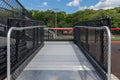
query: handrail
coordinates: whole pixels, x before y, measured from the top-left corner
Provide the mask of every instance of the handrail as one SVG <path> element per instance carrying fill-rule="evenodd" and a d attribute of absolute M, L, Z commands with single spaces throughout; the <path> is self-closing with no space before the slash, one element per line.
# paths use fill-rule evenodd
<path fill-rule="evenodd" d="M 106 29 L 108 37 L 108 67 L 107 65 L 108 69 L 107 80 L 111 80 L 111 34 L 110 30 L 107 26 L 95 27 L 81 26 L 76 26 L 74 27 L 84 28 L 91 29 L 95 29 L 99 30 Z"/>
<path fill-rule="evenodd" d="M 7 80 L 10 80 L 10 73 L 11 69 L 10 65 L 11 67 L 10 62 L 11 61 L 10 54 L 11 56 L 10 49 L 10 40 L 11 34 L 13 30 L 17 30 L 17 31 L 29 29 L 39 28 L 46 27 L 45 25 L 41 26 L 36 26 L 22 27 L 11 27 L 9 30 L 7 34 Z"/>
<path fill-rule="evenodd" d="M 64 31 L 69 30 L 73 31 L 72 30 L 75 28 L 48 28 L 46 29 L 58 30 Z"/>

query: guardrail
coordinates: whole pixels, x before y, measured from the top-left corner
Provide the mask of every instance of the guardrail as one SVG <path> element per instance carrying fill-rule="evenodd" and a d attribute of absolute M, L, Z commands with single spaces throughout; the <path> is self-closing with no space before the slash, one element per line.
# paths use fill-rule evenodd
<path fill-rule="evenodd" d="M 111 33 L 108 27 L 104 26 L 99 27 L 83 26 L 76 25 L 74 29 L 74 41 L 85 54 L 91 62 L 95 68 L 101 75 L 101 76 L 103 79 L 104 80 L 111 80 Z"/>
<path fill-rule="evenodd" d="M 15 57 L 18 57 L 17 61 L 19 62 L 20 60 L 21 62 L 22 58 L 23 60 L 27 53 L 30 53 L 31 51 L 34 52 L 32 50 L 39 47 L 39 46 L 43 44 L 43 37 L 44 35 L 43 34 L 39 33 L 36 34 L 32 36 L 33 38 L 32 39 L 34 40 L 28 39 L 26 39 L 22 40 L 24 39 L 21 40 L 20 36 L 19 38 L 20 44 L 16 44 L 18 45 L 16 46 L 22 46 L 17 48 L 17 54 L 16 52 L 17 56 Z M 24 34 L 24 36 L 21 36 L 25 38 L 25 32 L 27 36 L 28 35 L 29 35 L 28 31 L 23 32 L 25 31 L 22 30 L 30 30 L 31 33 L 31 30 L 37 29 L 38 32 L 42 31 L 41 32 L 43 33 L 43 30 L 44 32 L 43 27 L 46 27 L 44 26 L 29 26 L 31 27 L 20 27 L 22 28 L 18 27 L 20 28 L 15 27 L 11 27 L 8 32 L 7 37 L 7 80 L 10 80 L 11 78 L 11 72 L 12 74 L 11 69 L 11 54 L 12 56 L 11 51 L 11 46 L 12 42 L 11 41 L 11 37 L 12 31 L 21 31 L 22 34 Z M 23 46 L 22 42 L 23 43 L 26 42 L 25 45 L 25 49 L 20 49 L 23 48 L 22 44 Z M 20 50 L 27 50 L 27 51 L 24 52 L 25 54 L 19 53 L 22 51 Z M 37 44 L 34 44 L 35 41 Z M 27 49 L 29 49 L 29 51 L 29 52 L 27 52 L 28 50 Z M 14 38 L 13 35 L 12 37 Z M 41 29 L 42 29 L 41 31 L 40 29 Z M 17 43 L 17 41 L 15 42 Z"/>
<path fill-rule="evenodd" d="M 39 21 L 34 20 L 30 20 L 33 19 L 31 15 L 29 13 L 21 4 L 18 0 L 0 0 L 0 45 L 1 43 L 0 48 L 0 80 L 2 80 L 7 76 L 6 74 L 6 70 L 7 64 L 6 66 L 7 61 L 6 60 L 7 50 L 7 46 L 6 41 L 7 43 L 7 37 L 6 37 L 8 32 L 11 27 L 23 28 L 24 27 L 33 26 L 31 27 L 38 26 L 44 26 L 44 23 Z M 10 48 L 10 52 L 13 54 L 9 57 L 11 57 L 11 64 L 12 70 L 11 68 L 11 73 L 15 71 L 18 67 L 19 66 L 39 47 L 43 45 L 44 37 L 44 32 L 43 27 L 37 27 L 39 28 L 28 29 L 30 30 L 14 31 L 12 32 L 10 42 L 11 40 Z"/>
<path fill-rule="evenodd" d="M 11 18 L 7 20 L 7 26 L 2 24 L 0 24 L 0 25 L 5 26 L 5 30 L 2 31 L 0 36 L 0 45 L 1 43 L 0 48 L 0 80 L 4 79 L 7 75 L 6 74 L 7 60 L 6 62 L 7 57 L 6 59 L 7 51 L 7 37 L 6 37 L 8 32 L 11 27 L 23 28 L 31 26 L 32 27 L 33 27 L 33 29 L 18 31 L 14 31 L 12 32 L 10 42 L 11 40 L 10 48 L 11 54 L 12 52 L 11 59 L 11 68 L 12 66 L 11 72 L 17 71 L 16 70 L 18 67 L 19 66 L 25 61 L 26 61 L 27 58 L 32 55 L 36 53 L 33 53 L 40 47 L 42 47 L 44 43 L 43 44 L 44 40 L 44 29 L 43 27 L 39 27 L 40 26 L 45 26 L 43 22 L 34 20 L 30 20 L 15 18 Z M 37 27 L 39 28 L 34 28 L 35 27 L 37 26 L 39 26 Z"/>

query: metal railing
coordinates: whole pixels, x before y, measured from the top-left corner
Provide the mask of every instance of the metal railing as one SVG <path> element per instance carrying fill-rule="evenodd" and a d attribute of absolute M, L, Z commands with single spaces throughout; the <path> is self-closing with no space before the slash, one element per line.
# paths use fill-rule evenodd
<path fill-rule="evenodd" d="M 31 27 L 21 27 L 22 28 L 12 27 L 9 30 L 7 35 L 7 80 L 10 80 L 10 76 L 11 76 L 11 52 L 10 49 L 12 49 L 10 48 L 11 42 L 10 42 L 10 39 L 11 39 L 11 34 L 13 30 L 16 30 L 16 31 L 22 31 L 22 30 L 30 30 L 30 29 L 35 29 L 35 28 L 43 28 L 44 26 L 31 26 Z M 37 37 L 42 37 L 43 35 L 42 36 L 37 36 Z M 35 45 L 34 47 L 37 46 Z M 42 42 L 42 43 L 44 43 Z M 43 40 L 42 41 L 43 41 Z M 40 45 L 40 44 L 39 44 Z"/>
<path fill-rule="evenodd" d="M 39 48 L 43 46 L 44 38 L 44 28 L 42 27 L 45 27 L 44 23 L 39 21 L 33 20 L 20 19 L 16 18 L 11 18 L 7 20 L 8 25 L 4 27 L 6 27 L 5 35 L 4 36 L 0 36 L 0 45 L 1 43 L 0 48 L 0 80 L 4 79 L 7 75 L 6 74 L 7 60 L 6 62 L 7 57 L 6 59 L 7 51 L 7 38 L 6 36 L 8 32 L 11 28 L 11 27 L 20 28 L 24 28 L 28 30 L 24 30 L 18 31 L 16 30 L 12 31 L 10 39 L 11 42 L 10 47 L 10 52 L 12 53 L 11 56 L 11 74 L 16 71 L 16 70 L 20 65 L 24 63 L 27 58 L 32 55 L 36 53 L 33 53 Z M 34 28 L 28 29 L 28 28 L 30 26 Z M 1 25 L 5 26 L 2 24 L 1 24 Z"/>
<path fill-rule="evenodd" d="M 11 62 L 10 60 L 11 68 L 11 74 L 22 64 L 24 63 L 27 58 L 33 54 L 36 54 L 34 53 L 39 47 L 43 46 L 44 38 L 44 31 L 43 27 L 39 27 L 42 26 L 44 26 L 44 23 L 39 21 L 34 20 L 30 20 L 33 19 L 31 15 L 29 13 L 21 4 L 18 0 L 0 0 L 0 45 L 1 43 L 0 48 L 0 80 L 2 80 L 7 76 L 6 74 L 7 60 L 6 62 L 7 52 L 7 34 L 9 30 L 11 27 L 24 28 L 30 26 L 34 27 L 36 28 L 32 28 L 28 30 L 28 27 L 27 30 L 16 31 L 12 31 L 10 39 L 11 42 L 10 47 L 10 52 L 12 53 L 10 57 L 11 57 Z M 38 28 L 35 27 L 37 27 L 38 25 Z"/>
<path fill-rule="evenodd" d="M 83 26 L 78 26 L 76 25 L 74 29 L 74 41 L 85 54 L 92 63 L 96 70 L 100 73 L 102 78 L 106 80 L 107 78 L 107 80 L 111 80 L 111 33 L 108 27 L 107 26 L 99 27 Z"/>

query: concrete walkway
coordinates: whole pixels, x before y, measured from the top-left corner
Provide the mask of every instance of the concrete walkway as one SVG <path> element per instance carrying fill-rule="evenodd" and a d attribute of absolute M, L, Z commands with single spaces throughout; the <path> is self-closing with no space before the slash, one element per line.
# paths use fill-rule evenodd
<path fill-rule="evenodd" d="M 86 58 L 83 54 L 75 44 L 71 42 L 45 42 L 45 45 L 37 54 L 27 66 L 25 69 L 17 79 L 18 80 L 101 80 L 97 73 L 94 69 L 93 67 Z"/>

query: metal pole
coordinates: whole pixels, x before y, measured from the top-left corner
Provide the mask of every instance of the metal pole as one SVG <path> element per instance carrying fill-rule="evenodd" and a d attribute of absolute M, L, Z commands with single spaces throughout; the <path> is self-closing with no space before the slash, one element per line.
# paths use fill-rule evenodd
<path fill-rule="evenodd" d="M 55 28 L 57 28 L 57 12 L 55 12 Z M 57 31 L 56 29 L 56 33 L 57 35 Z"/>
<path fill-rule="evenodd" d="M 105 27 L 107 31 L 108 37 L 108 56 L 109 54 L 108 59 L 108 80 L 111 80 L 111 36 L 110 29 L 107 27 Z"/>
<path fill-rule="evenodd" d="M 53 28 L 57 28 L 57 22 L 58 24 L 57 19 L 57 10 L 60 10 L 56 8 L 52 10 L 55 10 L 55 27 Z M 57 29 L 55 32 L 57 36 Z"/>
<path fill-rule="evenodd" d="M 11 59 L 10 58 L 10 39 L 11 33 L 13 29 L 11 28 L 10 28 L 7 35 L 7 80 L 10 80 L 10 71 L 11 73 L 10 65 L 11 67 L 10 63 Z"/>

